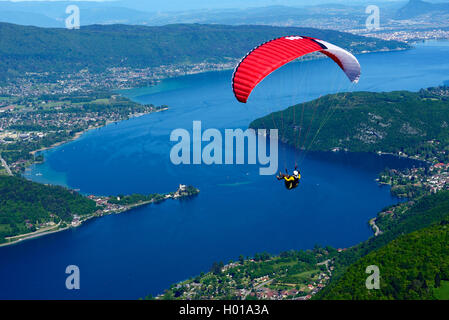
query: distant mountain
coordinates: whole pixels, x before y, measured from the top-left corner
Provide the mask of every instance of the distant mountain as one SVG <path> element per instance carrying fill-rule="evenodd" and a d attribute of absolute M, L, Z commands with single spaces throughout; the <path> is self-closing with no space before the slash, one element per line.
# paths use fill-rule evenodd
<path fill-rule="evenodd" d="M 223 24 L 239 25 L 246 24 L 254 24 L 283 26 L 314 27 L 341 30 L 350 30 L 356 28 L 363 28 L 367 16 L 365 12 L 366 4 L 359 1 L 352 3 L 342 2 L 338 3 L 324 4 L 314 1 L 312 5 L 295 1 L 282 1 L 283 5 L 276 5 L 271 2 L 266 3 L 259 0 L 250 3 L 245 1 L 245 6 L 235 1 L 228 1 L 220 6 L 211 4 L 205 5 L 203 1 L 189 2 L 191 9 L 186 9 L 186 5 L 174 5 L 177 1 L 169 1 L 170 5 L 157 4 L 147 1 L 126 0 L 122 1 L 109 1 L 103 2 L 81 1 L 32 1 L 16 2 L 0 1 L 0 12 L 10 12 L 8 16 L 0 14 L 0 21 L 12 23 L 45 27 L 63 27 L 66 16 L 65 10 L 68 5 L 75 4 L 80 8 L 80 22 L 82 26 L 93 24 L 112 24 L 117 23 L 149 26 L 184 23 Z M 382 11 L 382 19 L 387 19 L 391 14 L 396 12 L 397 6 L 396 2 L 379 4 Z M 21 17 L 21 13 L 26 14 L 26 19 Z"/>
<path fill-rule="evenodd" d="M 54 27 L 63 26 L 62 22 L 58 22 L 58 21 L 47 16 L 43 14 L 30 12 L 16 11 L 6 11 L 0 10 L 0 21 L 3 22 L 13 23 L 23 25 L 34 25 L 39 26 Z"/>
<path fill-rule="evenodd" d="M 291 7 L 278 5 L 276 6 L 271 6 L 251 8 L 238 8 L 207 10 L 202 10 L 179 12 L 164 12 L 150 18 L 147 24 L 156 25 L 179 23 L 191 23 L 224 24 L 236 25 L 249 24 L 285 26 L 312 27 L 327 27 L 331 26 L 334 29 L 341 29 L 363 24 L 366 18 L 364 7 L 358 6 L 353 7 L 341 5 L 311 6 L 309 7 Z"/>
<path fill-rule="evenodd" d="M 396 19 L 411 19 L 419 16 L 431 14 L 439 14 L 437 15 L 445 14 L 449 14 L 449 3 L 431 3 L 420 0 L 410 0 L 406 5 L 398 10 L 396 14 Z"/>
<path fill-rule="evenodd" d="M 156 13 L 150 13 L 132 9 L 121 7 L 113 7 L 109 6 L 107 7 L 98 7 L 83 9 L 80 13 L 80 21 L 83 26 L 95 24 L 147 24 L 153 17 L 157 15 Z M 60 19 L 64 20 L 67 15 L 61 14 Z M 65 25 L 61 25 L 62 28 Z"/>
<path fill-rule="evenodd" d="M 347 49 L 356 54 L 365 51 L 371 51 L 409 48 L 403 43 L 364 37 L 336 31 L 307 28 L 256 26 L 240 26 L 183 24 L 154 27 L 119 25 L 95 25 L 84 27 L 78 30 L 71 30 L 60 28 L 42 28 L 0 23 L 0 76 L 3 80 L 21 75 L 25 72 L 73 72 L 87 67 L 92 71 L 102 71 L 109 67 L 122 67 L 141 68 L 165 65 L 198 63 L 207 61 L 220 63 L 239 58 L 258 44 L 267 40 L 285 35 L 298 34 L 321 38 Z"/>
<path fill-rule="evenodd" d="M 100 2 L 69 2 L 65 1 L 51 2 L 42 1 L 36 2 L 4 2 L 0 1 L 0 22 L 6 22 L 24 25 L 30 25 L 42 27 L 65 27 L 65 20 L 68 15 L 65 11 L 67 6 L 75 4 L 80 8 L 80 21 L 81 25 L 100 24 L 114 24 L 118 23 L 127 24 L 146 24 L 153 18 L 157 16 L 157 12 L 147 12 L 125 7 L 118 6 L 115 2 L 104 3 Z"/>
<path fill-rule="evenodd" d="M 25 1 L 0 1 L 0 10 L 13 10 L 34 12 L 54 16 L 62 13 L 67 5 L 72 4 L 79 6 L 81 10 L 92 8 L 97 8 L 118 7 L 140 11 L 153 13 L 162 12 L 183 12 L 205 10 L 243 9 L 269 6 L 282 3 L 282 5 L 290 7 L 306 7 L 311 5 L 312 1 L 302 0 L 284 0 L 280 1 L 266 0 L 248 0 L 244 1 L 238 0 L 214 1 L 198 0 L 191 0 L 187 1 L 183 0 L 156 1 L 140 0 L 121 0 L 99 1 L 79 1 L 73 0 L 67 1 L 41 0 L 37 1 L 33 0 Z M 372 4 L 372 0 L 314 0 L 312 5 L 321 5 L 326 6 L 330 3 L 335 4 L 342 4 L 352 6 L 360 6 L 365 7 L 370 4 Z M 390 0 L 375 0 L 376 4 L 391 4 Z"/>

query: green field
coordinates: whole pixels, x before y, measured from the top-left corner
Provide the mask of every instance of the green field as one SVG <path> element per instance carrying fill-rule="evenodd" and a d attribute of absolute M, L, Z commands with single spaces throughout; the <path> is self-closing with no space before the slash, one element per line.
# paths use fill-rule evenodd
<path fill-rule="evenodd" d="M 307 271 L 289 275 L 289 279 L 291 279 L 295 280 L 296 283 L 301 283 L 306 281 L 310 279 L 314 279 L 318 277 L 315 276 L 320 273 L 320 270 L 318 269 L 314 269 L 316 270 Z"/>
<path fill-rule="evenodd" d="M 440 287 L 434 289 L 434 295 L 436 299 L 441 300 L 449 300 L 449 281 L 441 281 Z"/>
<path fill-rule="evenodd" d="M 92 102 L 92 103 L 101 104 L 106 104 L 110 103 L 110 100 L 107 98 L 103 98 L 101 99 L 97 99 L 93 101 Z"/>

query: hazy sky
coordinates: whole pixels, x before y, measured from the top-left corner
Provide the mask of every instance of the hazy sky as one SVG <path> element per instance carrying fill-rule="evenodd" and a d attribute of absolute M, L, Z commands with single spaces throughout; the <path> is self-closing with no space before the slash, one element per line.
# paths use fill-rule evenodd
<path fill-rule="evenodd" d="M 386 2 L 403 1 L 407 0 L 311 0 L 228 0 L 80 0 L 83 2 L 96 2 L 109 3 L 113 6 L 121 6 L 148 11 L 170 11 L 174 10 L 179 11 L 183 10 L 202 9 L 232 8 L 275 5 L 295 6 L 314 5 L 328 3 L 334 3 L 351 4 L 358 3 L 362 4 Z M 33 3 L 44 2 L 41 0 L 29 0 L 25 1 L 19 0 L 0 0 L 1 1 L 19 2 L 24 5 L 27 2 L 35 2 Z M 61 2 L 61 0 L 47 0 L 47 2 L 52 1 L 56 1 Z M 79 1 L 64 1 L 67 2 L 81 2 Z"/>
<path fill-rule="evenodd" d="M 78 3 L 83 2 L 84 5 L 95 6 L 101 6 L 108 5 L 116 7 L 125 7 L 148 12 L 163 11 L 182 11 L 204 9 L 236 8 L 259 7 L 273 5 L 296 6 L 313 5 L 317 5 L 329 3 L 352 4 L 357 4 L 364 5 L 385 3 L 400 2 L 406 3 L 409 0 L 80 0 L 76 1 L 50 0 L 0 0 L 0 2 L 13 2 L 18 5 L 35 4 L 46 2 L 66 2 Z M 424 0 L 428 2 L 449 2 L 449 0 Z"/>

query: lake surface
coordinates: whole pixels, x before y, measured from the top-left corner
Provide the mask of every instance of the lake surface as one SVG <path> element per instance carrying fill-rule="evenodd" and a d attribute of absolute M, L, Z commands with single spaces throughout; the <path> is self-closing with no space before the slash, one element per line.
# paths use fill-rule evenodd
<path fill-rule="evenodd" d="M 209 270 L 213 262 L 235 260 L 240 254 L 251 256 L 258 252 L 266 251 L 275 254 L 285 250 L 311 248 L 315 244 L 349 247 L 373 235 L 366 222 L 383 208 L 399 201 L 391 196 L 388 188 L 378 186 L 374 180 L 385 166 L 400 168 L 413 165 L 411 161 L 391 157 L 360 154 L 309 153 L 299 165 L 303 176 L 299 189 L 289 192 L 272 176 L 259 176 L 259 165 L 172 165 L 168 154 L 174 143 L 168 139 L 172 129 L 183 128 L 192 131 L 192 120 L 201 120 L 203 128 L 245 128 L 256 118 L 304 100 L 309 100 L 331 92 L 351 90 L 385 91 L 406 89 L 411 90 L 438 85 L 449 79 L 449 42 L 428 42 L 408 51 L 358 55 L 362 68 L 362 78 L 357 86 L 350 85 L 336 65 L 330 59 L 289 64 L 265 80 L 255 89 L 246 105 L 236 103 L 230 85 L 231 71 L 213 72 L 165 80 L 155 87 L 128 90 L 121 93 L 141 103 L 165 104 L 171 107 L 168 111 L 147 115 L 88 132 L 79 139 L 44 153 L 47 162 L 32 167 L 26 174 L 28 178 L 41 182 L 65 185 L 85 193 L 102 195 L 175 191 L 179 183 L 194 185 L 202 191 L 199 196 L 186 200 L 170 200 L 160 204 L 138 208 L 125 213 L 92 220 L 80 227 L 0 249 L 0 299 L 34 298 L 133 299 L 161 292 L 171 284 Z M 65 290 L 65 267 L 73 264 L 79 266 L 81 274 L 81 291 Z M 286 146 L 279 146 L 280 169 L 290 168 L 305 155 Z"/>

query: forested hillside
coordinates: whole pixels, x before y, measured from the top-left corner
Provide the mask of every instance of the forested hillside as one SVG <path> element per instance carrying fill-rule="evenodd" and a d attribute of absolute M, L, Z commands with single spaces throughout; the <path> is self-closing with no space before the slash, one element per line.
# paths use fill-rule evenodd
<path fill-rule="evenodd" d="M 6 176 L 0 176 L 0 243 L 5 242 L 5 237 L 35 231 L 37 227 L 41 226 L 49 222 L 57 223 L 61 221 L 66 222 L 71 222 L 75 214 L 80 216 L 93 213 L 96 209 L 96 203 L 74 191 L 58 186 L 50 186 L 32 182 L 23 178 Z"/>
<path fill-rule="evenodd" d="M 438 224 L 400 237 L 387 245 L 367 255 L 352 265 L 334 287 L 326 295 L 325 299 L 352 299 L 356 300 L 377 299 L 434 299 L 434 288 L 439 288 L 442 281 L 449 281 L 449 221 L 445 220 Z M 380 273 L 380 289 L 367 290 L 365 283 L 367 276 L 365 269 L 371 265 L 379 266 Z"/>
<path fill-rule="evenodd" d="M 386 50 L 409 48 L 405 43 L 364 37 L 335 31 L 306 28 L 260 26 L 237 26 L 215 25 L 184 24 L 156 27 L 117 25 L 94 25 L 75 30 L 52 28 L 42 28 L 4 23 L 0 23 L 0 77 L 4 79 L 22 75 L 26 72 L 72 72 L 86 67 L 94 71 L 101 71 L 109 67 L 122 67 L 141 68 L 165 65 L 198 63 L 207 61 L 220 63 L 239 58 L 258 44 L 276 37 L 293 34 L 306 35 L 323 39 L 354 52 Z"/>
<path fill-rule="evenodd" d="M 279 128 L 279 137 L 289 144 L 299 148 L 318 151 L 329 151 L 335 148 L 344 149 L 353 152 L 396 152 L 401 151 L 407 154 L 423 154 L 431 157 L 432 147 L 427 141 L 438 140 L 439 149 L 449 151 L 449 97 L 438 92 L 447 92 L 444 87 L 422 90 L 418 93 L 405 91 L 385 92 L 380 93 L 366 92 L 343 93 L 328 95 L 313 101 L 293 106 L 285 110 L 276 112 L 254 121 L 249 126 L 253 128 Z M 448 159 L 447 152 L 441 152 L 438 156 L 442 162 Z"/>
<path fill-rule="evenodd" d="M 416 201 L 403 216 L 399 217 L 395 224 L 390 225 L 381 235 L 369 239 L 341 253 L 335 260 L 336 271 L 330 285 L 323 290 L 318 297 L 326 299 L 386 299 L 401 299 L 432 298 L 432 291 L 425 288 L 433 286 L 437 273 L 441 280 L 448 279 L 449 230 L 447 225 L 449 218 L 449 191 L 442 191 Z M 367 276 L 364 269 L 371 264 L 379 266 L 381 273 L 381 290 L 367 290 L 365 286 L 365 280 Z"/>

